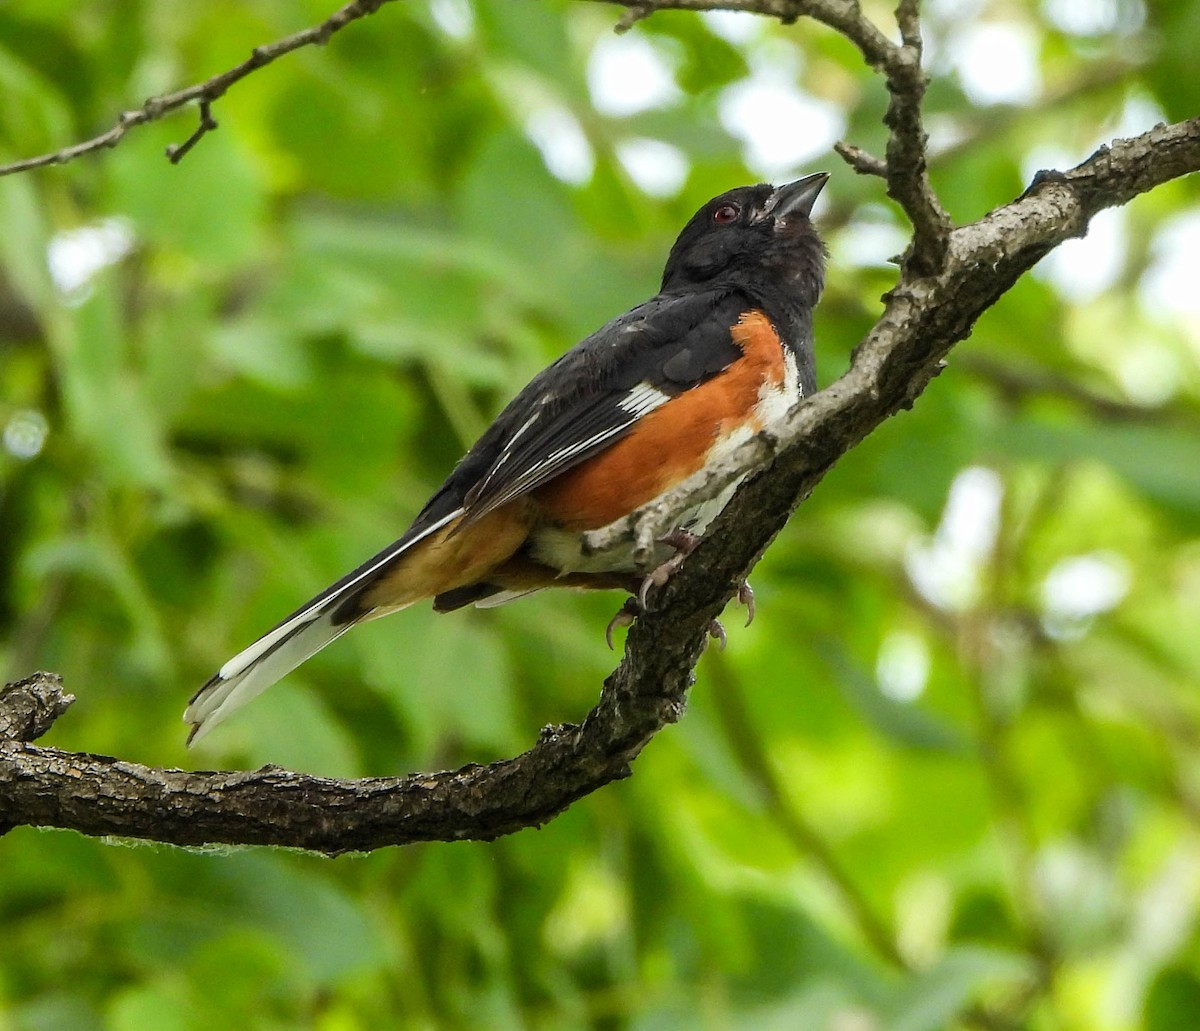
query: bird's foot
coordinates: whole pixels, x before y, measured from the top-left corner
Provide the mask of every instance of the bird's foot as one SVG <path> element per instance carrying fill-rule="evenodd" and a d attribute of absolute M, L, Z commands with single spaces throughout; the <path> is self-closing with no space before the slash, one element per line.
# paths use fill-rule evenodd
<path fill-rule="evenodd" d="M 747 615 L 745 626 L 749 626 L 755 616 L 755 598 L 753 590 L 748 582 L 743 580 L 738 584 L 735 597 L 747 610 Z M 720 651 L 725 649 L 727 642 L 727 636 L 723 626 L 719 619 L 713 618 L 708 627 L 708 636 L 715 641 Z"/>
<path fill-rule="evenodd" d="M 606 626 L 605 637 L 608 647 L 613 648 L 613 632 L 618 628 L 631 626 L 648 608 L 648 594 L 651 589 L 663 586 L 698 544 L 701 538 L 679 527 L 660 538 L 659 542 L 675 548 L 675 554 L 658 566 L 632 587 L 633 593 L 624 603 Z"/>
<path fill-rule="evenodd" d="M 637 597 L 642 610 L 646 609 L 649 590 L 653 587 L 662 587 L 678 569 L 699 544 L 701 538 L 680 527 L 659 538 L 660 543 L 666 544 L 675 549 L 675 554 L 651 571 L 642 581 Z"/>
<path fill-rule="evenodd" d="M 747 580 L 742 580 L 737 585 L 736 596 L 737 602 L 746 608 L 746 620 L 744 625 L 747 627 L 752 623 L 756 613 L 756 604 L 754 591 Z"/>
<path fill-rule="evenodd" d="M 613 649 L 613 633 L 617 628 L 630 626 L 647 610 L 649 590 L 662 587 L 679 568 L 700 542 L 701 538 L 680 527 L 660 538 L 660 542 L 675 548 L 675 554 L 658 566 L 643 578 L 635 594 L 628 598 L 606 626 L 605 638 L 609 648 Z M 747 610 L 746 626 L 750 625 L 755 615 L 755 595 L 748 581 L 742 580 L 737 585 L 736 598 Z M 723 651 L 727 642 L 727 635 L 721 622 L 714 618 L 709 624 L 708 635 Z"/>
<path fill-rule="evenodd" d="M 707 631 L 709 639 L 715 642 L 719 651 L 724 651 L 727 644 L 727 636 L 722 623 L 719 619 L 713 617 L 708 626 Z"/>
<path fill-rule="evenodd" d="M 630 595 L 606 626 L 605 633 L 606 642 L 609 648 L 613 650 L 613 631 L 618 628 L 631 626 L 645 609 L 634 595 Z"/>

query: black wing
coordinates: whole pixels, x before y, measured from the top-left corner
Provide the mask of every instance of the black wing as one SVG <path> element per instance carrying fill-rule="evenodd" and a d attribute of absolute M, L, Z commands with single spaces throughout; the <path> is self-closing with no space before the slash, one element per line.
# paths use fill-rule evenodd
<path fill-rule="evenodd" d="M 751 304 L 742 293 L 726 291 L 657 296 L 601 328 L 535 377 L 503 411 L 456 468 L 415 521 L 414 528 L 451 510 L 465 508 L 468 519 L 475 519 L 531 491 L 623 438 L 641 418 L 675 395 L 718 374 L 741 354 L 729 331 Z"/>
<path fill-rule="evenodd" d="M 331 633 L 340 632 L 361 615 L 357 597 L 378 573 L 413 546 L 461 516 L 474 519 L 522 495 L 618 441 L 643 416 L 663 400 L 716 375 L 740 355 L 729 330 L 751 304 L 741 293 L 727 291 L 658 296 L 604 326 L 539 374 L 509 404 L 462 460 L 400 538 L 317 595 L 248 649 L 231 660 L 206 687 L 241 676 L 311 625 L 328 625 Z"/>

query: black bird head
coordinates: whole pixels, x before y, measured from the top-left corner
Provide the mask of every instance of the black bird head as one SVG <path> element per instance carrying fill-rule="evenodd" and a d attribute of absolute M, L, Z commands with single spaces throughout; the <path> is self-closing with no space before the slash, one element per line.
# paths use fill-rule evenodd
<path fill-rule="evenodd" d="M 735 188 L 712 199 L 691 218 L 672 247 L 663 275 L 662 292 L 668 292 L 727 284 L 742 287 L 755 294 L 764 290 L 786 292 L 797 302 L 812 307 L 818 298 L 824 279 L 824 247 L 809 219 L 812 207 L 830 175 L 821 171 L 777 188 L 764 184 Z"/>

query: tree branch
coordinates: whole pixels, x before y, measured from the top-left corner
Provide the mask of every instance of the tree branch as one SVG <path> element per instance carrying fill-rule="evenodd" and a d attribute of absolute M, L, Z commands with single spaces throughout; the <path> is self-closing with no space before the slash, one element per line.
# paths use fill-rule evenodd
<path fill-rule="evenodd" d="M 683 615 L 700 620 L 714 618 L 795 509 L 839 458 L 891 414 L 908 407 L 940 371 L 949 348 L 968 335 L 976 320 L 1026 271 L 1058 244 L 1085 233 L 1091 216 L 1176 177 L 1200 170 L 1200 117 L 1106 146 L 1068 173 L 1044 174 L 1023 196 L 973 224 L 955 229 L 949 237 L 945 267 L 936 277 L 915 277 L 907 271 L 888 296 L 882 317 L 855 352 L 852 368 L 839 380 L 796 409 L 776 439 L 763 434 L 745 444 L 720 465 L 690 479 L 669 496 L 591 537 L 595 547 L 610 547 L 616 538 L 632 539 L 643 549 L 669 528 L 667 513 L 686 500 L 714 497 L 746 468 L 774 459 L 770 468 L 745 485 L 721 514 L 680 574 L 663 588 L 659 601 L 673 622 Z M 642 617 L 629 635 L 658 632 L 657 611 Z M 699 601 L 707 590 L 714 602 L 691 611 L 680 595 Z"/>
<path fill-rule="evenodd" d="M 49 673 L 37 673 L 30 677 L 7 685 L 0 692 L 0 741 L 30 742 L 43 735 L 53 723 L 74 701 L 74 697 L 62 691 L 61 678 Z"/>
<path fill-rule="evenodd" d="M 916 275 L 930 275 L 940 269 L 945 259 L 951 221 L 936 196 L 929 181 L 926 153 L 927 135 L 924 130 L 920 107 L 929 81 L 921 66 L 922 46 L 916 0 L 902 0 L 896 14 L 905 44 L 892 50 L 886 69 L 886 79 L 890 97 L 883 121 L 890 131 L 886 151 L 886 178 L 889 196 L 898 202 L 913 226 L 913 239 L 904 260 Z"/>
<path fill-rule="evenodd" d="M 0 693 L 0 827 L 23 824 L 72 828 L 88 834 L 111 834 L 187 845 L 213 842 L 284 845 L 332 853 L 426 840 L 488 839 L 546 821 L 595 788 L 628 775 L 630 765 L 653 735 L 680 716 L 709 625 L 794 510 L 837 460 L 885 418 L 911 405 L 981 314 L 1052 247 L 1084 232 L 1092 215 L 1200 167 L 1200 117 L 1116 142 L 1065 173 L 1044 173 L 1021 197 L 948 235 L 945 262 L 936 275 L 917 276 L 908 268 L 888 296 L 881 319 L 856 350 L 849 373 L 796 409 L 777 438 L 760 437 L 722 467 L 675 490 L 666 509 L 685 497 L 709 496 L 737 477 L 747 458 L 774 460 L 741 489 L 690 558 L 630 630 L 623 659 L 603 687 L 599 703 L 582 724 L 546 727 L 533 747 L 515 759 L 439 773 L 357 780 L 322 779 L 271 767 L 252 772 L 192 772 L 151 768 L 103 756 L 71 753 L 28 743 L 69 703 L 54 678 L 42 673 Z M 663 511 L 654 506 L 604 532 L 649 542 Z"/>
<path fill-rule="evenodd" d="M 856 172 L 861 175 L 869 175 L 887 179 L 888 175 L 888 170 L 886 162 L 861 148 L 844 141 L 839 141 L 834 144 L 834 151 Z"/>
<path fill-rule="evenodd" d="M 90 139 L 49 153 L 0 166 L 0 177 L 49 166 L 65 164 L 87 154 L 117 146 L 131 128 L 158 120 L 167 114 L 196 101 L 200 106 L 200 126 L 184 143 L 167 148 L 166 156 L 173 163 L 178 163 L 206 133 L 218 127 L 210 112 L 210 105 L 224 95 L 231 86 L 288 53 L 312 45 L 324 45 L 332 35 L 352 22 L 372 14 L 391 0 L 353 0 L 321 23 L 266 45 L 255 47 L 249 58 L 232 68 L 201 83 L 167 94 L 148 98 L 140 108 L 121 113 L 112 128 Z"/>
<path fill-rule="evenodd" d="M 186 155 L 208 132 L 216 130 L 219 126 L 211 114 L 211 100 L 202 100 L 199 104 L 200 123 L 196 130 L 181 145 L 169 145 L 166 149 L 166 156 L 172 164 L 178 164 Z"/>
<path fill-rule="evenodd" d="M 186 846 L 211 842 L 285 845 L 334 854 L 426 840 L 486 839 L 549 820 L 578 797 L 628 773 L 628 764 L 657 728 L 678 718 L 682 705 L 682 687 L 676 698 L 639 699 L 610 679 L 601 702 L 582 726 L 546 727 L 534 747 L 515 759 L 453 771 L 396 778 L 338 780 L 304 775 L 269 766 L 253 772 L 199 772 L 152 768 L 107 757 L 33 746 L 18 735 L 15 740 L 0 738 L 0 827 L 22 824 L 73 828 L 87 834 L 145 838 Z M 42 711 L 64 711 L 70 700 L 53 674 L 38 674 L 0 694 L 1 725 L 23 726 L 19 709 L 31 694 L 43 699 Z"/>
<path fill-rule="evenodd" d="M 935 274 L 944 261 L 952 223 L 933 190 L 927 173 L 926 137 L 920 108 L 928 81 L 921 65 L 922 48 L 918 0 L 901 0 L 895 14 L 902 42 L 896 45 L 863 12 L 857 0 L 595 0 L 630 8 L 618 27 L 623 29 L 658 10 L 673 9 L 696 11 L 723 10 L 753 13 L 776 18 L 787 24 L 805 16 L 840 33 L 857 47 L 868 65 L 885 76 L 890 100 L 883 120 L 889 131 L 885 162 L 847 143 L 838 144 L 837 151 L 858 173 L 881 175 L 887 180 L 889 195 L 900 205 L 913 227 L 913 239 L 903 259 L 917 275 Z"/>

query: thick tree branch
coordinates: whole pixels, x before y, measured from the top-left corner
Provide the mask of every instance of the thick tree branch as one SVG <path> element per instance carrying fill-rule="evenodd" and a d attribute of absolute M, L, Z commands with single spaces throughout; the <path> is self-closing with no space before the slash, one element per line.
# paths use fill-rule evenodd
<path fill-rule="evenodd" d="M 679 718 L 709 624 L 794 510 L 838 459 L 889 415 L 910 406 L 940 368 L 951 346 L 968 335 L 976 319 L 1050 249 L 1084 232 L 1092 215 L 1200 167 L 1199 117 L 1112 144 L 1067 173 L 1043 173 L 1023 196 L 948 236 L 943 267 L 935 274 L 917 276 L 909 266 L 889 295 L 881 319 L 856 350 L 850 372 L 797 409 L 778 438 L 753 440 L 730 464 L 678 490 L 679 497 L 713 494 L 737 475 L 739 461 L 774 456 L 771 465 L 742 488 L 699 547 L 630 631 L 623 660 L 605 683 L 599 703 L 580 726 L 547 727 L 531 750 L 513 759 L 449 772 L 351 781 L 312 777 L 270 767 L 250 773 L 211 773 L 149 768 L 108 757 L 70 753 L 28 743 L 67 703 L 54 679 L 41 674 L 0 694 L 0 825 L 42 825 L 185 844 L 216 842 L 287 845 L 332 853 L 433 839 L 487 839 L 548 820 L 585 794 L 629 773 L 629 766 L 656 731 Z M 663 512 L 652 509 L 607 531 L 649 541 L 662 524 Z"/>
<path fill-rule="evenodd" d="M 25 740 L 71 703 L 54 674 L 39 674 L 10 686 L 0 697 L 0 727 L 13 727 L 14 737 L 0 736 L 0 830 L 19 825 L 67 827 L 88 834 L 143 838 L 185 846 L 212 842 L 283 845 L 334 854 L 426 840 L 489 839 L 550 820 L 577 798 L 629 773 L 629 764 L 658 728 L 679 718 L 694 664 L 703 646 L 703 633 L 696 634 L 685 664 L 671 671 L 657 655 L 626 663 L 607 681 L 600 702 L 581 726 L 546 727 L 531 750 L 514 759 L 452 771 L 393 778 L 343 780 L 315 777 L 270 767 L 250 772 L 198 772 L 147 767 L 110 757 L 33 746 Z"/>
<path fill-rule="evenodd" d="M 236 66 L 201 83 L 167 94 L 146 99 L 140 108 L 121 113 L 112 128 L 90 139 L 49 153 L 0 166 L 0 177 L 49 166 L 65 164 L 87 154 L 116 146 L 132 128 L 154 121 L 193 102 L 200 104 L 200 125 L 183 144 L 168 147 L 166 155 L 172 163 L 178 163 L 206 133 L 218 127 L 211 115 L 210 106 L 232 86 L 252 73 L 293 51 L 307 46 L 325 44 L 333 34 L 352 22 L 374 13 L 390 0 L 353 0 L 321 23 L 269 44 L 255 47 L 248 58 Z"/>

